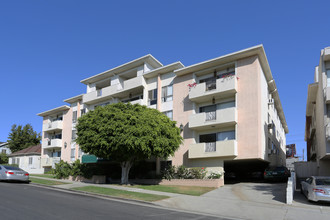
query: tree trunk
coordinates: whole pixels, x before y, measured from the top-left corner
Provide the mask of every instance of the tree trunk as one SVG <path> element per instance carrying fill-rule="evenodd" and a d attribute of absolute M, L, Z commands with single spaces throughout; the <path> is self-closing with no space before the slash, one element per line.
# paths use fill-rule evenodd
<path fill-rule="evenodd" d="M 128 179 L 129 176 L 129 172 L 133 164 L 131 161 L 123 161 L 125 162 L 121 162 L 122 173 L 121 176 L 121 184 L 124 184 L 125 185 L 129 184 Z"/>

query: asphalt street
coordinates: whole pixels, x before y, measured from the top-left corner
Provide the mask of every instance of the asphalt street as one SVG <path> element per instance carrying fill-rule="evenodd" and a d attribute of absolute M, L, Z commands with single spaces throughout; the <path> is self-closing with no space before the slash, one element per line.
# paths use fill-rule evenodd
<path fill-rule="evenodd" d="M 27 220 L 31 219 L 35 220 L 72 219 L 123 219 L 127 220 L 134 219 L 187 219 L 191 220 L 198 219 L 224 219 L 210 216 L 201 215 L 190 213 L 177 211 L 146 204 L 135 202 L 127 202 L 108 199 L 97 198 L 78 194 L 73 194 L 35 186 L 27 184 L 0 182 L 0 196 L 1 200 L 0 211 L 0 219 L 9 220 L 13 219 L 17 220 L 22 219 Z"/>

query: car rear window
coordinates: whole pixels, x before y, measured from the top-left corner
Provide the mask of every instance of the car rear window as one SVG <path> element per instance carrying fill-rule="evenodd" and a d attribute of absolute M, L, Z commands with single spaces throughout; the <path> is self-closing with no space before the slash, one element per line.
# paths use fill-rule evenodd
<path fill-rule="evenodd" d="M 330 178 L 328 179 L 316 179 L 315 182 L 316 185 L 330 185 Z"/>
<path fill-rule="evenodd" d="M 21 170 L 21 169 L 17 167 L 5 166 L 4 167 L 5 169 L 10 170 Z"/>

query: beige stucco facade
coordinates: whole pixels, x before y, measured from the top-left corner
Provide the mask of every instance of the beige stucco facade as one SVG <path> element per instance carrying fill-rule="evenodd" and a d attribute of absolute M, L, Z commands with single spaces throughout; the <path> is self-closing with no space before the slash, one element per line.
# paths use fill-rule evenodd
<path fill-rule="evenodd" d="M 314 175 L 330 175 L 330 125 L 330 98 L 329 93 L 330 89 L 330 46 L 321 50 L 319 65 L 315 68 L 314 79 L 314 83 L 308 85 L 308 93 L 306 111 L 305 141 L 307 142 L 307 160 L 317 162 L 317 168 Z"/>

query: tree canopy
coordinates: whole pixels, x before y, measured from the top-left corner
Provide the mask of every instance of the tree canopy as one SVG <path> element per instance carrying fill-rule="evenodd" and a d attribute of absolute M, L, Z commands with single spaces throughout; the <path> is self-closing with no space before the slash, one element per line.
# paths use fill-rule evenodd
<path fill-rule="evenodd" d="M 130 104 L 117 103 L 101 107 L 101 106 L 79 118 L 76 127 L 78 136 L 76 141 L 84 152 L 89 153 L 101 158 L 119 162 L 122 168 L 122 184 L 128 183 L 128 173 L 134 161 L 147 159 L 153 157 L 167 158 L 168 156 L 173 155 L 180 145 L 182 141 L 180 133 L 180 129 L 176 127 L 176 122 L 171 120 L 166 116 L 157 110 L 148 108 L 137 104 L 134 105 Z"/>
<path fill-rule="evenodd" d="M 40 143 L 41 138 L 40 134 L 33 130 L 33 127 L 29 124 L 27 124 L 23 127 L 22 125 L 18 125 L 18 127 L 16 124 L 12 125 L 11 131 L 9 134 L 8 141 L 7 139 L 8 145 L 9 147 L 12 152 L 15 152 L 26 148 L 30 146 L 36 145 Z"/>

